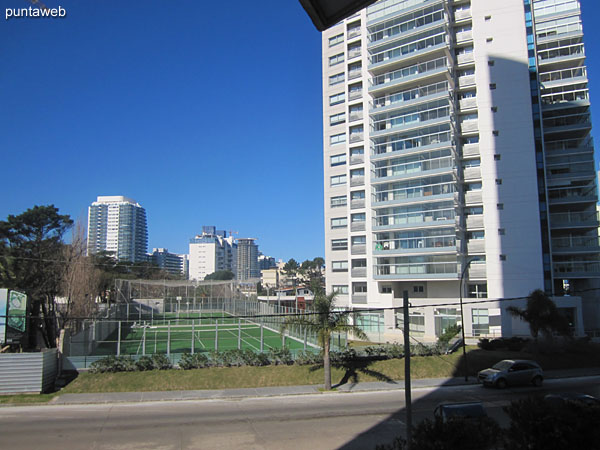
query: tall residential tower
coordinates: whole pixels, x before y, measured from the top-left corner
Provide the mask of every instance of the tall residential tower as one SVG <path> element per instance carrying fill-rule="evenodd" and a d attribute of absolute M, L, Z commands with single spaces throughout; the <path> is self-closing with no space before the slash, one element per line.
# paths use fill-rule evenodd
<path fill-rule="evenodd" d="M 579 334 L 600 328 L 600 309 L 595 299 L 600 275 L 596 181 L 580 6 L 578 0 L 381 0 L 323 33 L 323 96 L 327 291 L 337 291 L 339 307 L 375 310 L 356 319 L 366 331 L 385 330 L 386 338 L 398 336 L 403 324 L 392 308 L 401 306 L 403 293 L 407 291 L 411 301 L 410 326 L 415 335 L 432 340 L 451 324 L 460 323 L 459 297 L 480 302 L 465 304 L 463 325 L 468 336 L 528 334 L 528 328 L 506 313 L 506 307 L 521 302 L 500 300 L 526 296 L 537 288 L 548 292 Z"/>
<path fill-rule="evenodd" d="M 133 200 L 122 196 L 99 196 L 88 209 L 88 228 L 87 237 L 88 255 L 104 251 L 111 252 L 115 258 L 122 261 L 141 262 L 147 260 L 147 226 L 145 209 Z"/>

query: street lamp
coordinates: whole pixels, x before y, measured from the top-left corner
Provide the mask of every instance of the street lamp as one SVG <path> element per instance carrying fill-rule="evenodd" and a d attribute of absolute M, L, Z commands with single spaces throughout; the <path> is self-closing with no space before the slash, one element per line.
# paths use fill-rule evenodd
<path fill-rule="evenodd" d="M 480 259 L 476 257 L 467 261 L 462 271 L 459 284 L 459 299 L 460 303 L 461 323 L 462 342 L 463 356 L 465 367 L 465 381 L 468 381 L 468 368 L 466 352 L 465 332 L 465 328 L 463 306 L 463 282 L 464 276 L 467 270 L 472 262 Z"/>

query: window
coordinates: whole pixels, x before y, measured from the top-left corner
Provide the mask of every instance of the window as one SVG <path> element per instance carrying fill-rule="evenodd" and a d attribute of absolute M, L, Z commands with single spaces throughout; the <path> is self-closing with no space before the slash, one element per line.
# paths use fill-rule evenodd
<path fill-rule="evenodd" d="M 332 218 L 331 221 L 331 228 L 334 229 L 346 228 L 347 226 L 347 217 L 340 217 L 336 218 Z"/>
<path fill-rule="evenodd" d="M 488 59 L 488 66 L 492 67 L 493 66 L 495 65 L 495 60 L 490 59 L 489 61 Z"/>
<path fill-rule="evenodd" d="M 485 17 L 485 21 L 490 21 L 492 17 L 491 15 L 486 15 Z"/>
<path fill-rule="evenodd" d="M 487 298 L 487 286 L 486 282 L 481 284 L 468 284 L 467 288 L 468 290 L 468 297 L 471 298 Z"/>
<path fill-rule="evenodd" d="M 345 101 L 345 94 L 343 91 L 342 93 L 331 95 L 329 98 L 329 102 L 330 106 L 331 106 L 342 103 Z"/>
<path fill-rule="evenodd" d="M 506 261 L 507 258 L 506 255 L 503 254 L 499 255 L 500 262 L 501 261 Z"/>
<path fill-rule="evenodd" d="M 344 196 L 339 196 L 331 197 L 330 202 L 331 208 L 347 206 L 347 198 L 344 194 Z"/>
<path fill-rule="evenodd" d="M 505 229 L 503 228 L 499 228 L 498 230 L 498 234 L 501 235 L 505 235 Z"/>
<path fill-rule="evenodd" d="M 501 185 L 502 183 L 502 179 L 495 179 L 496 185 Z"/>
<path fill-rule="evenodd" d="M 331 178 L 331 186 L 335 186 L 342 185 L 346 184 L 346 174 L 341 175 L 333 176 Z"/>
<path fill-rule="evenodd" d="M 496 106 L 492 106 L 491 109 L 492 112 L 496 113 L 498 111 L 498 107 Z"/>
<path fill-rule="evenodd" d="M 503 210 L 504 208 L 504 207 L 503 203 L 498 203 L 497 205 L 497 209 L 499 210 Z"/>
<path fill-rule="evenodd" d="M 388 294 L 394 293 L 393 292 L 392 287 L 388 285 L 385 285 L 381 287 L 381 293 Z"/>
<path fill-rule="evenodd" d="M 354 223 L 358 222 L 362 222 L 366 221 L 366 217 L 365 213 L 357 213 L 351 215 L 351 222 Z"/>
<path fill-rule="evenodd" d="M 496 137 L 499 136 L 499 131 L 497 130 L 493 130 L 492 134 Z"/>
<path fill-rule="evenodd" d="M 488 309 L 474 308 L 472 310 L 472 325 L 473 329 L 472 332 L 473 336 L 485 335 L 489 333 L 489 314 Z"/>
<path fill-rule="evenodd" d="M 435 330 L 435 334 L 438 336 L 442 335 L 449 327 L 453 325 L 457 325 L 459 321 L 459 315 L 456 308 L 437 308 L 434 310 Z"/>
<path fill-rule="evenodd" d="M 367 293 L 367 284 L 365 283 L 353 283 L 353 293 L 358 294 L 362 294 Z"/>
<path fill-rule="evenodd" d="M 366 236 L 354 236 L 351 238 L 351 242 L 353 246 L 356 245 L 365 245 L 366 243 Z"/>
<path fill-rule="evenodd" d="M 329 86 L 332 86 L 337 84 L 342 83 L 345 81 L 345 75 L 343 72 L 330 76 L 329 79 Z"/>
<path fill-rule="evenodd" d="M 499 154 L 494 154 L 494 160 L 497 161 L 501 160 L 501 155 Z"/>
<path fill-rule="evenodd" d="M 350 156 L 359 156 L 364 155 L 364 149 L 365 148 L 361 147 L 350 148 Z"/>
<path fill-rule="evenodd" d="M 346 154 L 338 154 L 330 157 L 330 163 L 332 167 L 346 164 Z"/>
<path fill-rule="evenodd" d="M 333 292 L 334 292 L 341 295 L 347 295 L 349 291 L 348 289 L 348 285 L 333 285 L 332 288 Z"/>
<path fill-rule="evenodd" d="M 333 239 L 331 242 L 331 247 L 332 251 L 343 250 L 347 250 L 348 248 L 348 243 L 347 239 Z"/>
<path fill-rule="evenodd" d="M 346 117 L 344 112 L 337 114 L 335 114 L 330 116 L 330 124 L 331 126 L 341 124 L 345 122 L 345 117 Z"/>
<path fill-rule="evenodd" d="M 490 83 L 489 86 L 490 90 L 495 90 L 497 86 L 496 87 L 496 83 Z"/>
<path fill-rule="evenodd" d="M 487 39 L 486 37 L 486 42 L 489 43 L 491 43 L 493 41 L 493 37 L 488 37 Z"/>
<path fill-rule="evenodd" d="M 351 192 L 351 200 L 358 200 L 365 199 L 365 191 L 355 191 Z"/>
<path fill-rule="evenodd" d="M 352 267 L 353 269 L 358 268 L 365 268 L 367 267 L 367 263 L 366 259 L 355 259 L 353 260 L 352 261 Z"/>
<path fill-rule="evenodd" d="M 347 272 L 348 270 L 348 261 L 332 261 L 332 271 L 335 272 Z"/>
<path fill-rule="evenodd" d="M 342 143 L 346 142 L 346 136 L 345 132 L 340 134 L 330 136 L 330 144 L 333 145 Z"/>
<path fill-rule="evenodd" d="M 354 178 L 364 177 L 365 173 L 364 168 L 360 168 L 358 169 L 354 169 L 350 171 L 350 177 L 351 179 Z"/>
<path fill-rule="evenodd" d="M 341 63 L 344 62 L 344 53 L 342 53 L 329 57 L 329 65 L 330 67 Z"/>
<path fill-rule="evenodd" d="M 413 288 L 413 293 L 423 293 L 424 291 L 424 286 L 422 285 L 414 285 Z"/>
<path fill-rule="evenodd" d="M 332 47 L 338 44 L 343 42 L 344 38 L 344 36 L 342 32 L 341 34 L 339 34 L 330 38 L 329 39 L 329 47 Z"/>

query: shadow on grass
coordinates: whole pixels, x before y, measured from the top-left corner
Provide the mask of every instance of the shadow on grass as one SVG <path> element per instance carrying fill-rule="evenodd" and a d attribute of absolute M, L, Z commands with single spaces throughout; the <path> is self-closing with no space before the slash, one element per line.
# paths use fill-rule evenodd
<path fill-rule="evenodd" d="M 374 362 L 380 360 L 377 358 L 354 358 L 356 359 L 341 361 L 332 361 L 331 364 L 332 368 L 344 370 L 344 374 L 341 380 L 337 383 L 332 385 L 333 390 L 350 382 L 350 388 L 352 388 L 359 382 L 360 374 L 370 376 L 379 381 L 387 382 L 393 384 L 398 384 L 392 378 L 382 373 L 369 368 Z M 323 364 L 318 364 L 310 367 L 310 373 L 323 368 Z"/>

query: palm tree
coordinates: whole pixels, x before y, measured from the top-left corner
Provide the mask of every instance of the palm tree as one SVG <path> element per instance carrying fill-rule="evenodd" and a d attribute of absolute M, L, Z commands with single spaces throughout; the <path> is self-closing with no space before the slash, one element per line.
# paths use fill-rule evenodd
<path fill-rule="evenodd" d="M 316 333 L 323 350 L 324 382 L 325 386 L 325 390 L 331 390 L 331 370 L 330 351 L 331 337 L 333 333 L 352 332 L 358 338 L 363 339 L 367 339 L 366 334 L 359 328 L 349 324 L 348 317 L 348 311 L 335 311 L 335 301 L 336 293 L 325 294 L 324 292 L 315 293 L 312 312 L 302 316 L 288 318 L 283 324 L 282 328 L 284 329 L 291 325 L 299 325 L 305 327 L 310 332 Z"/>
<path fill-rule="evenodd" d="M 544 334 L 551 338 L 553 330 L 563 336 L 568 336 L 571 332 L 568 321 L 558 310 L 554 302 L 541 290 L 538 289 L 531 292 L 527 298 L 526 309 L 511 306 L 506 309 L 512 316 L 517 317 L 529 324 L 530 330 L 536 342 L 540 333 Z"/>

